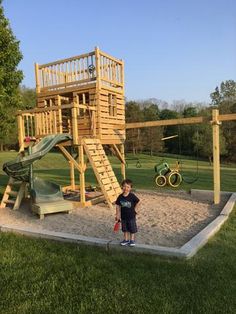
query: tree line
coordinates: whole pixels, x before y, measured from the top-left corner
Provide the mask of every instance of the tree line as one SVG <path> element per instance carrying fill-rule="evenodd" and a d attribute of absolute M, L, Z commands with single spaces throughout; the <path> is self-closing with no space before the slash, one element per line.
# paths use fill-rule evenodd
<path fill-rule="evenodd" d="M 127 129 L 126 150 L 135 154 L 145 152 L 151 155 L 160 153 L 177 154 L 206 158 L 211 162 L 212 158 L 212 128 L 210 124 L 187 125 L 183 125 L 137 129 Z M 201 116 L 211 117 L 213 108 L 218 108 L 221 114 L 228 113 L 236 113 L 236 82 L 232 80 L 228 80 L 223 82 L 210 94 L 211 104 L 199 103 L 188 103 L 184 101 L 177 101 L 170 105 L 166 102 L 161 101 L 156 99 L 152 99 L 144 101 L 128 101 L 126 104 L 126 122 L 135 122 L 181 118 Z M 223 123 L 220 129 L 220 149 L 222 158 L 228 161 L 236 161 L 236 125 L 235 121 Z M 177 135 L 178 136 L 167 140 L 161 140 L 164 138 Z"/>

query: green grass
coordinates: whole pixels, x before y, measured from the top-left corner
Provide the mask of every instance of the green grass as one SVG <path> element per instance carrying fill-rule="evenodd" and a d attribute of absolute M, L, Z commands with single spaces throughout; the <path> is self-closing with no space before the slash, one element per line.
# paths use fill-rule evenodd
<path fill-rule="evenodd" d="M 43 178 L 54 181 L 62 185 L 66 185 L 69 184 L 69 170 L 68 163 L 61 154 L 55 153 L 49 153 L 44 158 L 34 164 L 35 174 Z M 154 156 L 142 155 L 138 155 L 142 166 L 140 169 L 136 167 L 136 160 L 128 160 L 127 176 L 133 180 L 136 188 L 157 189 L 154 183 L 154 166 L 164 158 Z M 211 168 L 208 162 L 204 161 L 199 161 L 199 178 L 194 184 L 187 184 L 185 183 L 181 184 L 180 189 L 189 190 L 192 188 L 213 190 L 212 166 Z M 236 165 L 233 164 L 229 165 L 221 164 L 221 189 L 225 191 L 236 191 Z M 2 170 L 2 164 L 7 161 L 13 159 L 16 153 L 12 152 L 0 153 L 0 194 L 4 192 L 4 187 L 8 179 Z M 183 159 L 183 172 L 190 179 L 195 177 L 197 168 L 196 160 Z M 110 157 L 115 172 L 119 180 L 121 180 L 120 169 L 120 165 L 116 158 Z M 96 181 L 92 170 L 89 166 L 86 175 L 86 179 L 87 183 L 96 184 Z M 177 159 L 169 157 L 165 159 L 173 168 Z M 133 158 L 130 154 L 128 157 Z M 160 191 L 163 188 L 159 188 Z"/>
<path fill-rule="evenodd" d="M 98 248 L 68 244 L 38 239 L 32 239 L 18 235 L 0 233 L 0 313 L 8 314 L 19 313 L 61 313 L 129 313 L 133 314 L 158 313 L 223 313 L 232 314 L 236 312 L 236 300 L 235 296 L 236 286 L 236 211 L 234 210 L 229 220 L 220 231 L 195 257 L 188 261 L 184 261 L 140 254 L 135 255 L 121 252 L 107 252 Z M 68 170 L 66 161 L 60 155 L 51 153 L 35 165 L 35 172 L 41 176 L 63 184 L 68 184 Z M 153 157 L 141 156 L 142 169 L 136 169 L 134 161 L 127 170 L 128 176 L 134 180 L 136 186 L 140 188 L 154 188 L 152 180 L 154 174 L 153 167 L 157 159 Z M 192 187 L 211 189 L 212 184 L 211 170 L 206 162 L 200 162 L 200 180 Z M 222 165 L 222 187 L 226 190 L 235 190 L 235 165 L 229 167 Z M 0 158 L 0 163 L 13 158 L 14 153 L 1 153 Z M 0 177 L 1 192 L 7 181 L 7 177 L 1 172 Z M 195 161 L 188 160 L 186 165 L 189 172 L 194 171 Z M 90 169 L 88 169 L 88 181 L 94 184 L 95 180 Z M 112 159 L 115 171 L 119 172 L 119 164 Z M 172 164 L 174 159 L 167 159 Z"/>
<path fill-rule="evenodd" d="M 230 219 L 222 229 L 195 257 L 188 261 L 172 260 L 148 255 L 117 252 L 106 252 L 102 249 L 71 244 L 64 244 L 46 240 L 32 239 L 11 234 L 0 234 L 0 246 L 1 250 L 0 269 L 1 286 L 0 303 L 0 313 L 8 314 L 19 313 L 141 313 L 222 313 L 233 314 L 236 310 L 236 247 L 235 243 L 236 235 L 236 213 L 235 210 Z"/>

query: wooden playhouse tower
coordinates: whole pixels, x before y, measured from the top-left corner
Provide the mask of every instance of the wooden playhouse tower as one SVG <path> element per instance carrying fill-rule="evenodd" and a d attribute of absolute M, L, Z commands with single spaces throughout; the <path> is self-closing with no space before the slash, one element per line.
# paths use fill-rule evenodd
<path fill-rule="evenodd" d="M 35 70 L 37 101 L 36 108 L 17 112 L 19 141 L 20 148 L 26 146 L 25 138 L 34 138 L 38 141 L 48 135 L 67 133 L 71 135 L 72 140 L 58 145 L 62 153 L 68 160 L 70 168 L 70 189 L 75 189 L 75 168 L 79 171 L 80 205 L 85 206 L 92 204 L 86 200 L 85 189 L 85 176 L 87 159 L 92 167 L 105 199 L 110 207 L 121 190 L 119 184 L 104 150 L 104 145 L 109 147 L 121 162 L 121 173 L 125 178 L 125 161 L 124 152 L 125 130 L 124 76 L 124 62 L 101 51 L 96 47 L 94 51 L 81 55 L 41 65 L 35 63 Z M 76 153 L 76 157 L 70 153 L 70 146 Z"/>

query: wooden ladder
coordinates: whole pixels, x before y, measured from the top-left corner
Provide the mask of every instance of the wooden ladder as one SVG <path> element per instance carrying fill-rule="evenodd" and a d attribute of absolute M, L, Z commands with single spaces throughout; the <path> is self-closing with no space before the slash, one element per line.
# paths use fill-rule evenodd
<path fill-rule="evenodd" d="M 14 210 L 18 209 L 20 206 L 22 199 L 24 198 L 26 186 L 26 182 L 16 180 L 11 177 L 10 177 L 1 201 L 0 208 L 10 207 Z"/>
<path fill-rule="evenodd" d="M 113 207 L 112 203 L 114 203 L 116 199 L 121 192 L 121 189 L 113 170 L 111 165 L 108 159 L 101 143 L 99 139 L 83 139 L 82 142 L 85 151 L 91 165 L 93 169 L 98 182 L 106 200 L 110 208 L 114 208 Z"/>

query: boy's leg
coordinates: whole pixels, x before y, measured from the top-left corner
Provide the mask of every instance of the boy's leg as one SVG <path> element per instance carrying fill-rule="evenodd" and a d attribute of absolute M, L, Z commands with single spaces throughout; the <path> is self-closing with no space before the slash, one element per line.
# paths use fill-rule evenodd
<path fill-rule="evenodd" d="M 131 221 L 130 219 L 129 226 L 130 236 L 130 240 L 129 245 L 131 246 L 135 246 L 135 233 L 137 232 L 137 228 L 136 219 L 132 219 Z"/>
<path fill-rule="evenodd" d="M 124 232 L 124 240 L 128 241 L 129 239 L 130 233 L 128 232 Z"/>
<path fill-rule="evenodd" d="M 130 244 L 129 243 L 129 233 L 127 229 L 127 222 L 123 220 L 122 221 L 122 229 L 124 236 L 124 240 L 119 243 L 123 246 Z"/>

